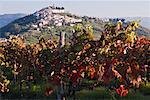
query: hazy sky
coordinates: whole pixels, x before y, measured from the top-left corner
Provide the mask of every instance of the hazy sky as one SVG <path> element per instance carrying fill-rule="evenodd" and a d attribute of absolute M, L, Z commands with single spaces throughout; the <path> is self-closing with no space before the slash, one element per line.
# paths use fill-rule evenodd
<path fill-rule="evenodd" d="M 0 14 L 13 13 L 24 13 L 29 14 L 34 12 L 37 10 L 39 10 L 44 7 L 55 4 L 57 6 L 64 6 L 67 11 L 80 15 L 84 15 L 100 17 L 138 17 L 136 16 L 145 17 L 150 17 L 150 0 L 0 0 Z"/>

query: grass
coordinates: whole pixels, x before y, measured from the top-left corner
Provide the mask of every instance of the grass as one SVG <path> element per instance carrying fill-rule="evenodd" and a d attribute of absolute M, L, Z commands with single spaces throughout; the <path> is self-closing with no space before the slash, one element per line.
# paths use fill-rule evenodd
<path fill-rule="evenodd" d="M 150 82 L 145 85 L 142 85 L 140 89 L 140 91 L 143 95 L 148 96 L 146 95 L 150 95 Z"/>
<path fill-rule="evenodd" d="M 105 88 L 101 87 L 97 88 L 93 89 L 95 90 L 85 90 L 85 89 L 80 91 L 76 93 L 77 100 L 84 100 L 82 99 L 87 100 L 95 100 L 104 99 L 102 100 L 107 99 L 111 99 L 111 97 L 109 93 L 107 92 Z"/>
<path fill-rule="evenodd" d="M 56 94 L 55 92 L 50 95 L 51 96 L 46 97 L 44 94 L 45 89 L 46 85 L 43 83 L 42 83 L 36 87 L 39 89 L 33 91 L 33 86 L 32 89 L 30 92 L 30 93 L 31 94 L 27 93 L 28 95 L 27 97 L 21 98 L 20 98 L 18 94 L 19 92 L 19 88 L 16 86 L 12 85 L 12 87 L 14 87 L 12 91 L 11 89 L 9 93 L 5 95 L 6 98 L 4 99 L 29 99 L 27 98 L 33 99 L 52 100 L 56 100 Z M 76 100 L 113 100 L 112 95 L 111 97 L 110 92 L 107 92 L 109 91 L 105 89 L 107 88 L 102 87 L 98 87 L 94 89 L 95 90 L 84 89 L 80 91 L 77 91 L 75 95 L 76 96 Z M 145 93 L 150 93 L 150 83 L 145 86 L 141 87 L 141 89 L 136 91 L 135 93 L 135 91 L 131 89 L 129 92 L 129 94 L 125 97 L 121 97 L 116 94 L 114 90 L 113 93 L 116 100 L 149 100 L 150 98 L 150 94 L 145 95 Z M 68 97 L 67 100 L 73 100 L 73 98 L 72 97 Z M 48 85 L 51 87 L 53 86 Z M 30 98 L 29 96 L 30 94 Z"/>

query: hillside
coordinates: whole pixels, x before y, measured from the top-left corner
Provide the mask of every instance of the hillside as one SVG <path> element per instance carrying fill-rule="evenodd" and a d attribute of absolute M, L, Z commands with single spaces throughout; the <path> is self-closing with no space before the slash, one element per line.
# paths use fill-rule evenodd
<path fill-rule="evenodd" d="M 2 27 L 15 20 L 24 16 L 26 15 L 24 14 L 2 14 L 4 15 L 0 15 L 0 27 Z"/>
<path fill-rule="evenodd" d="M 84 24 L 90 24 L 94 27 L 94 31 L 96 34 L 101 32 L 103 28 L 104 24 L 101 19 L 95 18 L 91 18 L 86 16 L 82 17 L 74 15 L 65 11 L 63 7 L 54 7 L 50 6 L 45 8 L 44 8 L 30 15 L 20 18 L 5 26 L 1 28 L 0 27 L 1 38 L 9 37 L 11 35 L 23 34 L 23 36 L 27 38 L 25 39 L 29 42 L 36 42 L 41 37 L 50 38 L 51 36 L 56 37 L 59 32 L 64 31 L 64 29 L 67 34 L 69 38 L 70 37 L 74 26 L 75 25 L 79 23 Z"/>
<path fill-rule="evenodd" d="M 103 31 L 104 27 L 106 21 L 98 18 L 93 18 L 86 16 L 83 17 L 79 16 L 66 12 L 64 8 L 62 7 L 58 7 L 50 6 L 45 8 L 44 8 L 34 13 L 18 19 L 1 28 L 0 29 L 0 36 L 1 38 L 5 38 L 10 36 L 13 35 L 18 35 L 16 34 L 22 35 L 24 36 L 27 43 L 33 43 L 38 42 L 38 39 L 42 37 L 46 39 L 50 39 L 54 38 L 56 39 L 58 38 L 58 34 L 63 31 L 66 33 L 66 36 L 68 39 L 71 38 L 73 29 L 75 25 L 79 24 L 88 25 L 86 24 L 93 26 L 94 34 L 97 40 L 98 38 L 99 40 L 101 32 Z M 146 28 L 142 28 L 138 30 L 139 35 L 144 35 L 148 37 L 149 37 L 150 31 Z"/>

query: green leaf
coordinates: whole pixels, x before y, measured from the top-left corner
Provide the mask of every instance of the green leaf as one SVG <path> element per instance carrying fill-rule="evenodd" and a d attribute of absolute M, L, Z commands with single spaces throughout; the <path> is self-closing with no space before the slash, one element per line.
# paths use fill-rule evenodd
<path fill-rule="evenodd" d="M 83 49 L 83 45 L 81 44 L 76 44 L 74 48 L 74 50 L 78 52 L 82 50 Z"/>

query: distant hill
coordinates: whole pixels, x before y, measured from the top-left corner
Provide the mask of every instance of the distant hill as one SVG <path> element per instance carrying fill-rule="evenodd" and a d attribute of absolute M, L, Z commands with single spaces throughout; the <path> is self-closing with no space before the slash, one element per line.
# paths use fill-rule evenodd
<path fill-rule="evenodd" d="M 121 18 L 101 18 L 101 20 L 106 21 L 117 19 L 125 19 L 125 22 L 132 21 L 141 21 L 138 23 L 142 26 L 138 29 L 137 28 L 137 32 L 140 37 L 141 35 L 147 37 L 149 40 L 150 38 L 150 17 L 123 17 Z"/>
<path fill-rule="evenodd" d="M 122 17 L 119 19 L 126 19 L 126 21 L 133 21 L 140 20 L 140 25 L 141 25 L 146 28 L 150 29 L 150 17 Z M 112 18 L 100 18 L 103 20 L 114 19 Z"/>
<path fill-rule="evenodd" d="M 125 19 L 129 21 L 138 20 L 140 19 L 141 23 L 140 21 L 140 25 L 142 25 L 142 26 L 147 28 L 150 29 L 150 17 L 126 17 Z"/>
<path fill-rule="evenodd" d="M 139 34 L 139 35 L 143 35 L 150 39 L 150 17 L 127 17 L 125 18 L 127 21 L 131 21 L 140 20 L 140 22 L 139 22 L 142 27 L 137 30 Z"/>
<path fill-rule="evenodd" d="M 0 27 L 2 27 L 15 20 L 24 16 L 26 15 L 24 14 L 2 14 L 4 15 L 0 15 Z"/>

